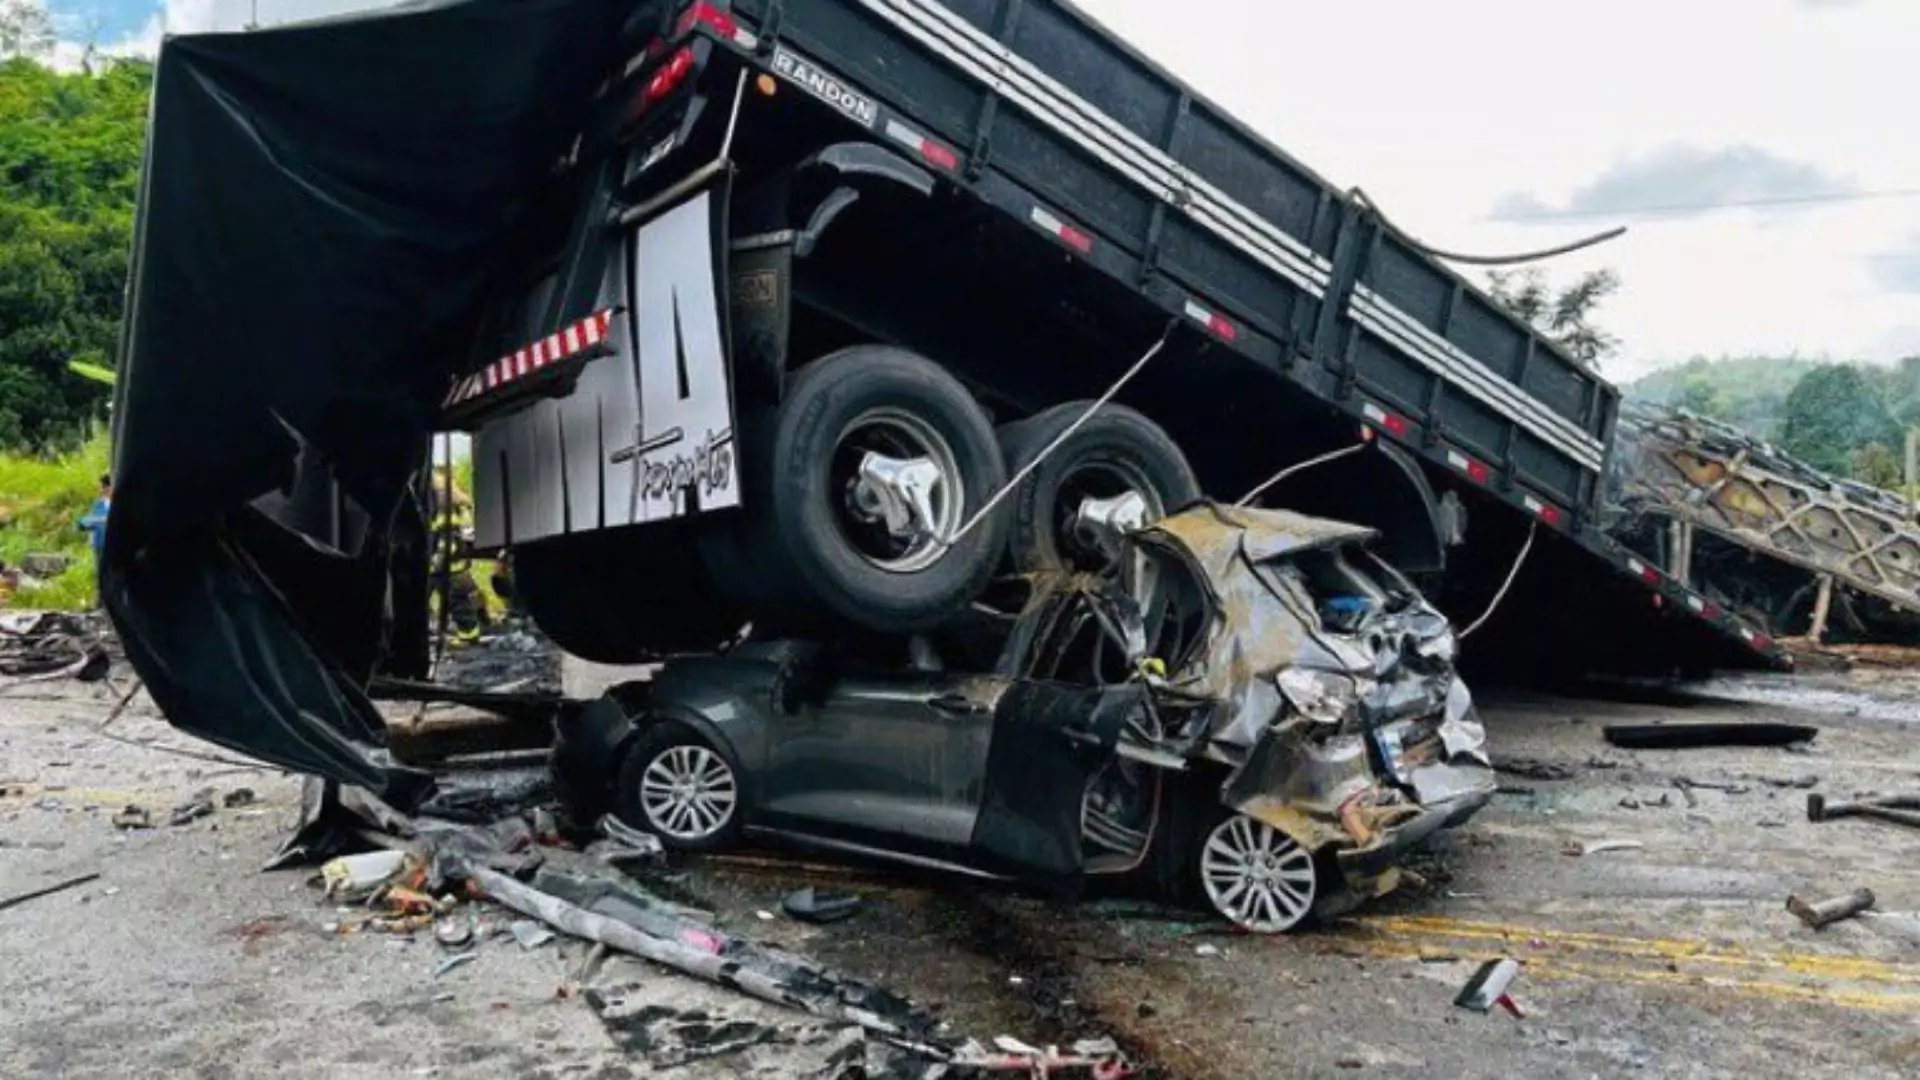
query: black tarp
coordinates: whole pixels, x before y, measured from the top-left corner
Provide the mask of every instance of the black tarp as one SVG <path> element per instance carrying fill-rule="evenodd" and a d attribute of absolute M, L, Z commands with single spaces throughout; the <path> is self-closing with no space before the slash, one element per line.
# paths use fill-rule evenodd
<path fill-rule="evenodd" d="M 406 805 L 427 783 L 385 756 L 381 719 L 360 688 L 380 648 L 391 531 L 452 373 L 472 348 L 479 315 L 517 220 L 575 141 L 593 93 L 618 58 L 618 31 L 640 0 L 463 0 L 252 33 L 171 37 L 158 62 L 115 412 L 115 494 L 105 555 L 104 600 L 135 668 L 175 727 L 288 767 L 365 786 Z M 347 550 L 284 525 L 252 504 L 293 485 L 298 467 L 325 470 L 369 526 Z"/>

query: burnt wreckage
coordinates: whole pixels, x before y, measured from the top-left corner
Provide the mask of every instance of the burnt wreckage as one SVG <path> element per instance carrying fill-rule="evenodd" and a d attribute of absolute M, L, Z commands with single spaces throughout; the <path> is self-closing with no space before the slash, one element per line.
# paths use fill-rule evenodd
<path fill-rule="evenodd" d="M 1135 531 L 1126 529 L 1128 498 L 1082 505 L 1083 523 L 1115 557 L 1116 572 L 1034 574 L 1027 602 L 1008 617 L 978 609 L 975 619 L 920 640 L 907 664 L 794 641 L 748 641 L 721 655 L 677 660 L 567 725 L 556 759 L 572 790 L 609 800 L 623 816 L 678 850 L 713 851 L 749 834 L 1071 889 L 1086 875 L 1144 874 L 1164 896 L 1203 903 L 1246 930 L 1276 933 L 1393 888 L 1395 858 L 1436 831 L 1462 823 L 1491 797 L 1495 784 L 1470 694 L 1453 669 L 1455 643 L 1450 624 L 1366 546 L 1371 529 L 1288 513 L 1199 504 Z M 970 672 L 967 655 L 993 659 Z"/>

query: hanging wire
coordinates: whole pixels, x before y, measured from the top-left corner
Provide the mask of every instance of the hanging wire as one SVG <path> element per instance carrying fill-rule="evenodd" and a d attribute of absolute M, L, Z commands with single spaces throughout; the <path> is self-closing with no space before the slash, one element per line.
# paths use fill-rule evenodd
<path fill-rule="evenodd" d="M 1293 475 L 1362 451 L 1372 444 L 1371 440 L 1364 440 L 1357 444 L 1324 454 L 1300 463 L 1286 467 L 1250 491 L 1234 504 L 1236 508 L 1245 508 L 1254 500 Z"/>
<path fill-rule="evenodd" d="M 1503 584 L 1479 618 L 1457 635 L 1459 640 L 1464 640 L 1476 632 L 1492 617 L 1511 589 L 1527 559 L 1536 538 L 1538 529 L 1538 520 L 1531 522 L 1527 536 Z"/>
<path fill-rule="evenodd" d="M 1543 250 L 1496 256 L 1466 254 L 1448 251 L 1426 245 L 1396 225 L 1376 203 L 1361 188 L 1355 187 L 1349 191 L 1350 198 L 1374 214 L 1386 230 L 1404 244 L 1425 255 L 1446 261 L 1486 267 L 1510 266 L 1546 260 L 1591 248 L 1618 238 L 1628 231 L 1627 226 L 1620 226 L 1565 244 Z"/>
<path fill-rule="evenodd" d="M 1087 409 L 990 498 L 987 503 L 950 537 L 933 539 L 942 549 L 949 549 L 958 543 L 986 518 L 1021 484 L 1104 407 L 1164 349 L 1179 322 L 1171 321 L 1160 338 Z"/>

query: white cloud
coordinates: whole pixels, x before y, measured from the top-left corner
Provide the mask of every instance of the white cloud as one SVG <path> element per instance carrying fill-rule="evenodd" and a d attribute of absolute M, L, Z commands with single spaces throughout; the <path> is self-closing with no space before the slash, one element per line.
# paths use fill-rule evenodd
<path fill-rule="evenodd" d="M 1547 226 L 1496 220 L 1501 198 L 1525 191 L 1548 207 L 1568 208 L 1625 162 L 1657 160 L 1662 148 L 1691 147 L 1703 155 L 1743 145 L 1807 170 L 1797 179 L 1848 182 L 1863 190 L 1920 189 L 1920 141 L 1905 138 L 1911 43 L 1920 39 L 1920 2 L 1864 0 L 1841 11 L 1817 11 L 1797 0 L 1621 0 L 1605 5 L 1540 4 L 1535 0 L 1377 0 L 1364 4 L 1274 4 L 1267 0 L 1216 0 L 1200 7 L 1149 0 L 1080 0 L 1083 7 L 1334 183 L 1363 186 L 1399 223 L 1439 248 L 1486 252 L 1531 250 L 1615 223 L 1604 216 Z M 1888 293 L 1869 271 L 1892 238 L 1920 231 L 1920 198 L 1810 206 L 1789 216 L 1745 210 L 1634 221 L 1626 238 L 1547 266 L 1556 279 L 1592 266 L 1614 265 L 1625 282 L 1603 318 L 1627 343 L 1608 373 L 1621 379 L 1696 354 L 1790 351 L 1889 358 L 1913 347 L 1909 328 L 1920 326 L 1920 295 Z M 1784 194 L 1776 175 L 1762 191 Z"/>

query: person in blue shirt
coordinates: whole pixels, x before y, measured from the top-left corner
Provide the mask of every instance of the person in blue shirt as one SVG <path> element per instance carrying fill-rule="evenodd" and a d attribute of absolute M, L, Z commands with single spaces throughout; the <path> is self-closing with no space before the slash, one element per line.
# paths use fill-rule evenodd
<path fill-rule="evenodd" d="M 90 540 L 97 567 L 103 552 L 107 522 L 112 496 L 111 476 L 103 475 L 100 479 L 100 493 L 87 514 L 78 521 L 78 528 L 90 532 Z"/>

